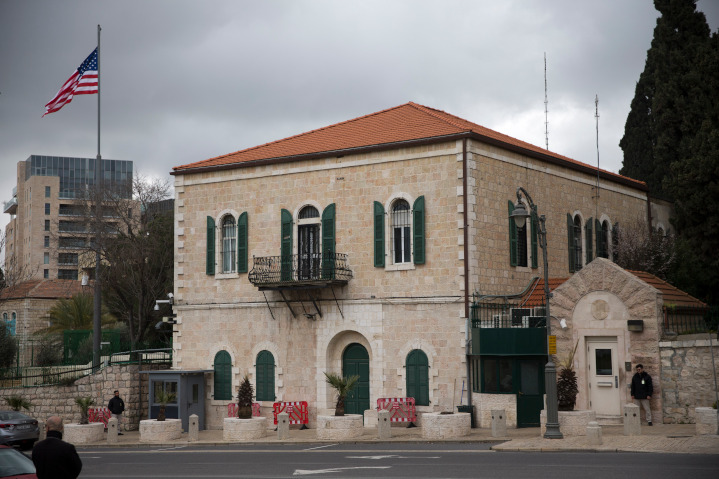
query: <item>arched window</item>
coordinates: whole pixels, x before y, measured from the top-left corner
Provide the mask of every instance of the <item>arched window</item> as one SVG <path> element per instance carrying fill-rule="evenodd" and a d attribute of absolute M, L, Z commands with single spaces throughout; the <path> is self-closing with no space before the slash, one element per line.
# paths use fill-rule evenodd
<path fill-rule="evenodd" d="M 214 362 L 214 400 L 233 400 L 232 389 L 232 374 L 231 369 L 232 367 L 230 354 L 226 351 L 222 350 L 215 355 Z"/>
<path fill-rule="evenodd" d="M 319 211 L 314 206 L 306 205 L 300 211 L 298 217 L 298 225 L 297 229 L 298 237 L 297 243 L 298 259 L 298 280 L 316 279 L 319 277 L 319 270 L 321 262 L 320 251 L 320 218 Z"/>
<path fill-rule="evenodd" d="M 567 220 L 568 258 L 569 268 L 569 272 L 575 272 L 580 271 L 583 265 L 582 250 L 582 220 L 579 214 L 573 215 L 567 213 Z"/>
<path fill-rule="evenodd" d="M 391 226 L 392 256 L 394 264 L 407 263 L 411 263 L 411 212 L 409 204 L 405 199 L 397 199 L 393 204 L 391 210 Z"/>
<path fill-rule="evenodd" d="M 274 357 L 269 351 L 263 350 L 258 355 L 256 361 L 256 401 L 275 401 L 275 368 Z"/>
<path fill-rule="evenodd" d="M 235 259 L 237 243 L 237 232 L 236 223 L 234 217 L 229 214 L 222 219 L 222 250 L 221 254 L 222 258 L 222 273 L 230 273 L 235 272 L 236 263 Z"/>
<path fill-rule="evenodd" d="M 604 220 L 601 224 L 600 229 L 597 236 L 597 256 L 604 258 L 609 258 L 609 239 L 610 229 L 608 221 Z"/>
<path fill-rule="evenodd" d="M 11 336 L 15 336 L 16 334 L 16 312 L 12 312 L 12 318 L 8 325 L 8 328 Z"/>
<path fill-rule="evenodd" d="M 429 389 L 428 360 L 426 354 L 421 350 L 415 349 L 408 354 L 406 362 L 406 384 L 407 396 L 415 398 L 415 404 L 425 406 L 429 405 Z"/>

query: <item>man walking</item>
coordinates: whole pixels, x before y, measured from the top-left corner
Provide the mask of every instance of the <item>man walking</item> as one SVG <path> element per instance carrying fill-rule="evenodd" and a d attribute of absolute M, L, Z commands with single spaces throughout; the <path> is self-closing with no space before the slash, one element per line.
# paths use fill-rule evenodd
<path fill-rule="evenodd" d="M 32 453 L 32 460 L 35 466 L 38 479 L 74 479 L 78 477 L 82 469 L 82 462 L 73 444 L 62 441 L 62 435 L 64 429 L 62 419 L 56 415 L 48 418 L 45 426 L 47 435 L 46 439 L 35 444 Z"/>
<path fill-rule="evenodd" d="M 110 400 L 108 404 L 108 409 L 117 420 L 118 435 L 124 435 L 121 431 L 121 422 L 122 414 L 125 408 L 124 401 L 120 398 L 118 390 L 114 390 L 114 396 Z"/>
<path fill-rule="evenodd" d="M 631 398 L 636 402 L 645 410 L 648 426 L 652 426 L 652 420 L 650 404 L 650 400 L 653 393 L 653 388 L 652 379 L 650 375 L 644 371 L 642 364 L 637 364 L 636 369 L 636 374 L 633 376 L 631 384 Z"/>

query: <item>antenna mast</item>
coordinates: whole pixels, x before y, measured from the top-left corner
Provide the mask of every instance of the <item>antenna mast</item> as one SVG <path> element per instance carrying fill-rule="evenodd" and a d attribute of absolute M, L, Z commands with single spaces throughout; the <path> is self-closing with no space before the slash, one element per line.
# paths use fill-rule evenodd
<path fill-rule="evenodd" d="M 546 149 L 548 150 L 548 111 L 547 88 L 547 69 L 546 52 L 544 52 L 544 75 L 545 97 L 545 102 L 544 100 L 545 108 L 545 141 Z"/>
<path fill-rule="evenodd" d="M 599 123 L 598 104 L 598 95 L 595 95 L 595 110 L 596 132 L 596 139 L 597 161 L 597 167 L 596 190 L 596 209 L 595 216 L 597 220 L 599 220 L 598 213 L 599 198 L 600 194 L 599 187 L 599 129 L 598 127 Z"/>

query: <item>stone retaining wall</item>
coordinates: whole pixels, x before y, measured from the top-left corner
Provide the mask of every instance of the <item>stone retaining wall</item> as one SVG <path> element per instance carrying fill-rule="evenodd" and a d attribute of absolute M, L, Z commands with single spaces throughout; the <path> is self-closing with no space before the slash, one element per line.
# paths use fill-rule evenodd
<path fill-rule="evenodd" d="M 22 411 L 37 419 L 45 419 L 50 416 L 55 415 L 62 417 L 65 423 L 79 423 L 80 417 L 80 409 L 75 403 L 75 397 L 92 397 L 97 407 L 105 407 L 116 389 L 120 391 L 120 396 L 124 400 L 126 409 L 123 415 L 122 430 L 137 430 L 141 419 L 147 418 L 148 375 L 139 374 L 138 365 L 119 365 L 103 368 L 95 374 L 78 379 L 72 386 L 44 386 L 20 388 L 0 388 L 0 398 L 11 396 L 21 396 L 32 404 L 29 411 Z M 143 365 L 143 370 L 152 369 L 161 369 L 160 365 Z"/>
<path fill-rule="evenodd" d="M 711 348 L 707 335 L 702 335 L 705 339 L 689 339 L 660 342 L 661 372 L 661 386 L 663 403 L 664 423 L 678 424 L 695 423 L 695 407 L 711 407 L 715 400 L 715 379 L 713 375 L 713 370 L 711 352 L 713 347 L 715 365 L 719 371 L 719 342 L 713 333 L 711 343 Z M 719 383 L 719 373 L 716 379 Z"/>

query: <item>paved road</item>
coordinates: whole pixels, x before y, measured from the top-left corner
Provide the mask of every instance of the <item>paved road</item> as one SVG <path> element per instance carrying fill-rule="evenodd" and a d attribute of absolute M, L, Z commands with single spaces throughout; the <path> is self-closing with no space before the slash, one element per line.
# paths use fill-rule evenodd
<path fill-rule="evenodd" d="M 712 479 L 719 477 L 719 463 L 716 455 L 619 453 L 570 453 L 494 452 L 489 450 L 490 444 L 418 444 L 362 444 L 256 445 L 188 446 L 85 449 L 80 450 L 84 466 L 81 478 L 258 478 L 320 477 L 325 478 L 483 478 L 512 479 L 516 478 L 587 479 L 625 478 L 630 479 L 669 479 L 673 478 Z"/>

